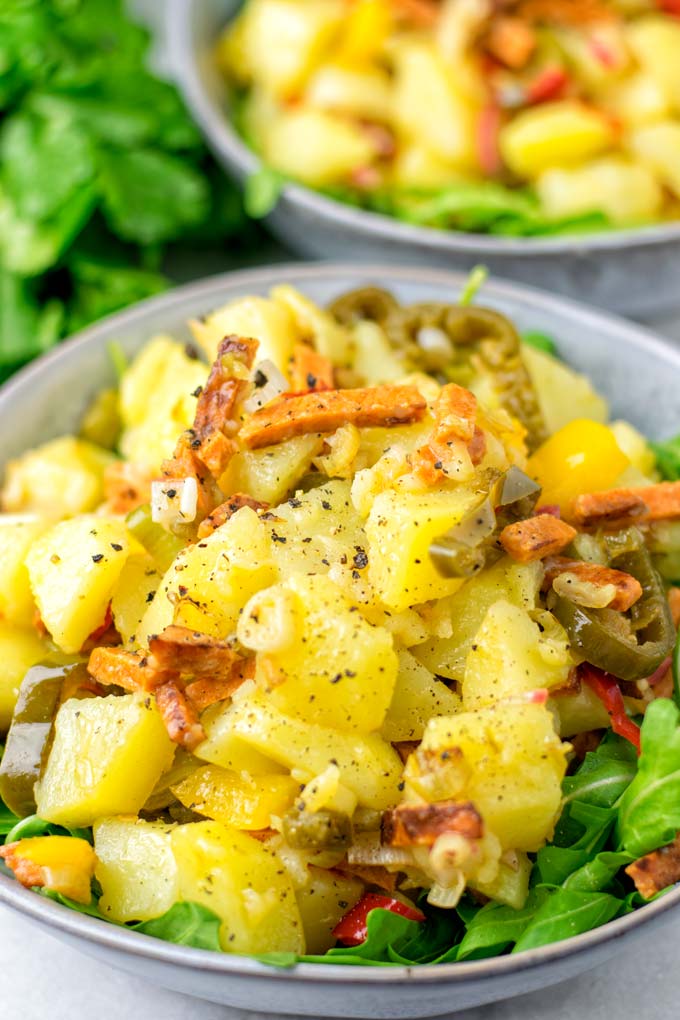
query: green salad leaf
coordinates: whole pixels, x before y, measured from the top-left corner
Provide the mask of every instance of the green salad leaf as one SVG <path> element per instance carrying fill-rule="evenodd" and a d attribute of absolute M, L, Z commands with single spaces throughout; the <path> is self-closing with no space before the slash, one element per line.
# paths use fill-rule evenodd
<path fill-rule="evenodd" d="M 558 356 L 557 348 L 555 342 L 551 337 L 544 333 L 536 331 L 529 331 L 522 334 L 522 342 L 530 346 L 547 354 L 554 356 Z"/>
<path fill-rule="evenodd" d="M 657 467 L 662 476 L 665 480 L 674 481 L 680 480 L 680 436 L 676 436 L 667 440 L 660 442 L 651 442 L 650 445 L 656 457 L 657 463 Z"/>
<path fill-rule="evenodd" d="M 641 752 L 637 774 L 622 796 L 618 812 L 617 837 L 621 848 L 638 857 L 666 845 L 674 839 L 680 827 L 680 711 L 671 699 L 655 699 L 647 708 L 641 728 Z"/>
<path fill-rule="evenodd" d="M 548 891 L 543 888 L 534 888 L 530 893 L 524 907 L 519 910 L 493 902 L 488 903 L 479 910 L 468 924 L 466 932 L 459 947 L 458 959 L 479 959 L 498 955 L 519 941 L 527 927 L 548 897 Z"/>
<path fill-rule="evenodd" d="M 247 178 L 244 196 L 244 203 L 247 214 L 255 219 L 265 218 L 274 208 L 278 202 L 286 182 L 285 176 L 265 164 L 261 164 L 259 168 Z"/>
<path fill-rule="evenodd" d="M 589 931 L 606 923 L 616 917 L 623 910 L 623 901 L 607 893 L 562 887 L 547 895 L 515 943 L 513 952 L 519 952 L 559 941 Z"/>
<path fill-rule="evenodd" d="M 191 946 L 196 948 L 220 951 L 221 947 L 219 939 L 221 920 L 216 914 L 200 904 L 184 901 L 175 904 L 164 914 L 160 917 L 131 926 L 135 931 L 177 944 Z"/>

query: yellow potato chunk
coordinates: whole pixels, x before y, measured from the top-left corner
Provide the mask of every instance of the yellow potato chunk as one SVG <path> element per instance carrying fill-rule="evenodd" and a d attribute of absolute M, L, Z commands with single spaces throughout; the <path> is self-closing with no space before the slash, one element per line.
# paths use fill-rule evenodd
<path fill-rule="evenodd" d="M 312 186 L 322 186 L 345 181 L 354 170 L 370 164 L 376 155 L 375 144 L 370 135 L 358 125 L 337 114 L 319 110 L 301 108 L 284 111 L 272 125 L 263 143 L 264 157 L 273 167 Z"/>
<path fill-rule="evenodd" d="M 453 715 L 460 710 L 460 698 L 442 682 L 434 677 L 415 657 L 405 650 L 400 650 L 399 655 L 399 669 L 392 699 L 381 729 L 382 736 L 390 742 L 420 740 L 430 718 Z"/>
<path fill-rule="evenodd" d="M 146 801 L 163 771 L 170 766 L 175 748 L 167 734 L 154 700 L 141 694 L 80 700 L 70 699 L 62 705 L 56 717 L 53 744 L 42 776 L 35 789 L 38 814 L 45 820 L 72 828 L 92 825 L 99 817 L 120 814 L 136 814 Z"/>
<path fill-rule="evenodd" d="M 680 121 L 665 120 L 660 122 L 639 127 L 631 131 L 628 138 L 628 145 L 632 154 L 649 167 L 658 177 L 676 196 L 680 197 Z"/>
<path fill-rule="evenodd" d="M 633 20 L 626 28 L 628 43 L 647 76 L 657 83 L 676 109 L 680 111 L 680 65 L 677 57 L 680 52 L 680 24 L 669 16 L 661 13 Z"/>
<path fill-rule="evenodd" d="M 438 572 L 429 556 L 429 548 L 434 539 L 440 537 L 461 520 L 479 501 L 479 497 L 468 490 L 457 490 L 423 493 L 390 490 L 379 494 L 374 501 L 365 527 L 369 543 L 369 557 L 368 578 L 378 596 L 389 609 L 401 610 L 418 603 L 451 595 L 464 583 L 458 578 L 446 578 Z"/>
<path fill-rule="evenodd" d="M 252 954 L 280 951 L 304 952 L 304 933 L 293 887 L 285 869 L 274 852 L 250 836 L 213 820 L 180 826 L 171 835 L 172 848 L 178 865 L 180 893 L 182 899 L 202 904 L 222 918 L 220 939 L 223 951 L 235 953 Z"/>
<path fill-rule="evenodd" d="M 158 821 L 149 822 L 133 817 L 105 817 L 95 822 L 93 829 L 95 850 L 97 861 L 95 875 L 103 891 L 98 907 L 105 916 L 116 922 L 143 921 L 162 915 L 179 899 L 177 867 L 172 850 L 170 837 L 174 826 Z"/>
<path fill-rule="evenodd" d="M 467 658 L 463 688 L 463 705 L 466 710 L 472 710 L 508 697 L 541 688 L 559 687 L 565 684 L 573 664 L 566 632 L 549 612 L 541 612 L 540 625 L 531 618 L 526 610 L 501 600 L 489 609 Z"/>
<path fill-rule="evenodd" d="M 127 529 L 121 521 L 88 515 L 57 523 L 32 545 L 26 558 L 32 592 L 44 623 L 56 644 L 66 652 L 78 652 L 90 634 L 102 624 L 111 597 L 126 560 L 128 549 Z"/>
<path fill-rule="evenodd" d="M 519 176 L 532 178 L 552 167 L 576 165 L 608 148 L 614 141 L 613 127 L 602 114 L 574 100 L 563 100 L 557 102 L 538 105 L 518 114 L 500 131 L 499 142 L 502 156 L 509 168 Z"/>
<path fill-rule="evenodd" d="M 392 635 L 382 627 L 371 626 L 330 578 L 320 575 L 308 576 L 297 574 L 283 584 L 256 595 L 244 608 L 237 632 L 241 643 L 258 651 L 258 676 L 272 703 L 282 712 L 319 725 L 368 732 L 379 730 L 392 697 L 398 666 Z M 282 619 L 285 614 L 291 614 L 291 621 Z"/>
<path fill-rule="evenodd" d="M 350 367 L 354 347 L 352 331 L 338 324 L 332 316 L 299 291 L 289 285 L 279 285 L 271 289 L 270 296 L 285 305 L 292 314 L 302 338 L 313 344 L 318 352 L 331 360 L 333 364 Z"/>
<path fill-rule="evenodd" d="M 669 98 L 664 89 L 655 78 L 645 71 L 642 70 L 628 75 L 608 89 L 602 96 L 602 104 L 625 125 L 635 127 L 665 118 L 670 112 Z"/>
<path fill-rule="evenodd" d="M 529 610 L 535 607 L 542 576 L 541 564 L 518 564 L 504 557 L 498 563 L 469 580 L 447 603 L 448 633 L 434 637 L 411 649 L 415 657 L 433 673 L 451 679 L 463 681 L 466 660 L 475 636 L 489 608 L 499 600 L 505 600 L 517 606 Z"/>
<path fill-rule="evenodd" d="M 258 830 L 270 828 L 272 815 L 281 816 L 288 810 L 301 787 L 292 777 L 280 774 L 251 776 L 244 772 L 236 773 L 211 764 L 197 769 L 171 789 L 179 801 L 186 807 L 208 817 L 240 830 Z"/>
<path fill-rule="evenodd" d="M 305 102 L 317 109 L 335 111 L 354 117 L 377 121 L 389 121 L 392 113 L 392 94 L 391 81 L 387 72 L 377 67 L 352 67 L 328 63 L 318 69 L 308 83 L 305 94 Z"/>
<path fill-rule="evenodd" d="M 580 733 L 609 726 L 610 720 L 602 702 L 588 686 L 582 685 L 579 691 L 567 693 L 553 698 L 550 703 L 556 709 L 558 730 L 563 739 L 568 738 Z"/>
<path fill-rule="evenodd" d="M 630 163 L 619 157 L 607 157 L 575 168 L 546 170 L 539 178 L 536 184 L 538 195 L 544 210 L 549 217 L 557 219 L 598 211 L 604 212 L 614 224 L 624 225 L 652 219 L 658 216 L 663 200 L 662 189 L 651 171 L 642 165 Z"/>
<path fill-rule="evenodd" d="M 251 508 L 243 507 L 208 537 L 182 550 L 166 573 L 139 627 L 137 639 L 140 644 L 145 644 L 150 634 L 157 633 L 172 622 L 221 638 L 229 636 L 235 629 L 241 609 L 253 594 L 277 579 L 278 574 L 272 560 L 270 540 L 263 524 Z"/>
<path fill-rule="evenodd" d="M 229 303 L 209 315 L 194 326 L 195 333 L 210 362 L 214 361 L 219 343 L 226 336 L 233 334 L 257 339 L 259 343 L 256 360 L 271 360 L 286 377 L 293 349 L 299 337 L 294 318 L 288 308 L 282 302 L 258 296 L 247 296 Z"/>
<path fill-rule="evenodd" d="M 125 642 L 136 647 L 141 623 L 160 586 L 162 579 L 156 568 L 154 559 L 146 553 L 130 555 L 123 567 L 113 594 L 111 605 L 115 627 Z"/>
<path fill-rule="evenodd" d="M 423 147 L 454 167 L 468 167 L 474 164 L 473 145 L 475 108 L 459 87 L 452 69 L 434 45 L 414 40 L 395 49 L 394 117 L 396 126 L 401 136 L 407 141 Z"/>
<path fill-rule="evenodd" d="M 601 423 L 607 423 L 609 416 L 608 402 L 594 390 L 588 377 L 574 371 L 557 358 L 527 344 L 522 348 L 522 358 L 527 368 L 537 394 L 541 410 L 549 433 L 556 432 L 572 421 L 578 418 L 585 418 Z"/>
<path fill-rule="evenodd" d="M 512 907 L 518 911 L 524 906 L 528 893 L 530 876 L 534 863 L 521 851 L 508 854 L 512 859 L 510 864 L 501 860 L 498 874 L 494 880 L 489 882 L 481 882 L 476 879 L 470 880 L 469 886 L 478 892 L 492 900 Z"/>
<path fill-rule="evenodd" d="M 19 625 L 31 625 L 35 607 L 25 560 L 29 547 L 49 526 L 48 520 L 31 514 L 0 514 L 0 618 Z"/>
<path fill-rule="evenodd" d="M 103 500 L 103 474 L 106 467 L 115 460 L 112 454 L 86 441 L 70 436 L 63 436 L 39 446 L 7 464 L 5 471 L 5 482 L 0 503 L 3 509 L 10 512 L 30 512 L 54 520 L 93 510 Z"/>
<path fill-rule="evenodd" d="M 39 637 L 35 630 L 16 626 L 0 620 L 0 733 L 9 728 L 21 681 L 29 668 L 46 657 L 48 653 L 45 642 Z"/>
<path fill-rule="evenodd" d="M 322 772 L 331 764 L 337 764 L 341 783 L 354 792 L 360 805 L 383 811 L 399 799 L 398 785 L 401 778 L 401 762 L 393 748 L 378 735 L 342 732 L 287 716 L 273 708 L 269 695 L 244 685 L 230 705 L 222 709 L 221 726 L 264 755 L 269 756 L 289 769 L 301 769 L 313 776 Z"/>
<path fill-rule="evenodd" d="M 306 884 L 294 890 L 304 929 L 307 954 L 323 954 L 337 942 L 331 933 L 341 919 L 359 900 L 363 894 L 364 887 L 361 881 L 336 871 L 330 871 L 312 866 L 307 869 L 308 880 Z"/>
<path fill-rule="evenodd" d="M 318 64 L 340 29 L 345 12 L 342 0 L 318 0 L 313 5 L 304 0 L 255 0 L 248 4 L 236 27 L 243 68 L 249 77 L 255 77 L 270 91 L 283 99 L 295 95 Z"/>
<path fill-rule="evenodd" d="M 183 346 L 167 337 L 161 336 L 153 339 L 143 347 L 124 375 L 120 390 L 120 411 L 124 427 L 120 442 L 121 453 L 128 459 L 157 471 L 163 459 L 170 457 L 180 434 L 192 424 L 195 414 L 197 388 L 205 383 L 208 369 L 201 361 L 188 357 Z"/>
<path fill-rule="evenodd" d="M 323 441 L 319 435 L 311 434 L 292 438 L 281 444 L 254 450 L 241 450 L 232 458 L 226 471 L 219 480 L 221 490 L 228 494 L 244 491 L 256 499 L 274 505 L 283 499 L 297 484 L 310 467 L 314 458 L 321 452 Z"/>
<path fill-rule="evenodd" d="M 231 715 L 223 702 L 209 708 L 202 716 L 201 721 L 206 732 L 206 739 L 196 748 L 194 753 L 197 758 L 239 773 L 244 772 L 251 776 L 260 776 L 284 771 L 273 758 L 262 753 L 239 737 L 233 730 Z"/>
<path fill-rule="evenodd" d="M 452 717 L 430 720 L 421 745 L 424 749 L 437 751 L 459 748 L 469 772 L 465 786 L 457 799 L 473 801 L 490 831 L 499 839 L 504 850 L 536 851 L 551 837 L 561 804 L 561 782 L 566 770 L 565 749 L 554 730 L 553 716 L 545 705 L 504 702 L 472 712 L 464 712 Z"/>
<path fill-rule="evenodd" d="M 448 161 L 421 144 L 415 143 L 406 143 L 399 148 L 392 165 L 391 178 L 395 185 L 407 188 L 412 187 L 416 188 L 441 187 L 465 182 L 465 176 Z"/>

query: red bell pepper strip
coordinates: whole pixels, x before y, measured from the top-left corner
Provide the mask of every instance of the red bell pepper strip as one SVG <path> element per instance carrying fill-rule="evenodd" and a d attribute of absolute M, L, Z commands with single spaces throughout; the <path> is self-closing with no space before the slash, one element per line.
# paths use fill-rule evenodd
<path fill-rule="evenodd" d="M 337 924 L 332 933 L 337 940 L 347 946 L 356 946 L 361 944 L 366 940 L 368 932 L 367 925 L 368 914 L 375 909 L 385 909 L 411 920 L 421 922 L 425 920 L 424 914 L 415 908 L 408 906 L 395 898 L 367 892 L 359 901 Z"/>
<path fill-rule="evenodd" d="M 479 116 L 477 128 L 477 153 L 480 166 L 486 176 L 492 177 L 498 174 L 502 166 L 501 158 L 498 140 L 501 126 L 501 110 L 497 103 L 492 102 L 483 108 Z"/>
<path fill-rule="evenodd" d="M 562 67 L 547 67 L 529 84 L 526 90 L 526 103 L 535 104 L 558 98 L 568 83 L 570 77 Z"/>
<path fill-rule="evenodd" d="M 657 5 L 663 12 L 680 18 L 680 0 L 657 0 Z"/>
<path fill-rule="evenodd" d="M 641 732 L 639 726 L 629 718 L 626 712 L 621 691 L 618 680 L 605 672 L 585 662 L 581 667 L 581 677 L 601 701 L 610 717 L 613 731 L 627 740 L 634 745 L 639 756 L 641 748 L 640 741 Z"/>

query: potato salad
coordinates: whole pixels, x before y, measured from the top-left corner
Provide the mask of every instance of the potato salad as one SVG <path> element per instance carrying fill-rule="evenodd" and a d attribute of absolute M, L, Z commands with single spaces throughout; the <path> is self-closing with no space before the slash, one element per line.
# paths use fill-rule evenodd
<path fill-rule="evenodd" d="M 280 175 L 349 202 L 423 226 L 521 236 L 591 231 L 652 223 L 678 216 L 680 209 L 680 5 L 677 0 L 247 0 L 237 18 L 226 28 L 217 48 L 217 60 L 233 91 L 232 112 L 236 125 L 270 170 Z"/>
<path fill-rule="evenodd" d="M 677 442 L 650 444 L 630 423 L 609 420 L 608 403 L 562 361 L 550 337 L 518 331 L 500 312 L 462 299 L 402 306 L 389 291 L 370 286 L 340 295 L 325 309 L 285 284 L 265 296 L 246 296 L 190 322 L 193 342 L 156 335 L 119 372 L 118 384 L 93 396 L 76 435 L 57 436 L 6 465 L 0 519 L 0 721 L 5 743 L 0 769 L 0 866 L 29 889 L 96 917 L 168 940 L 291 966 L 299 961 L 371 964 L 430 964 L 520 951 L 589 930 L 635 909 L 680 879 L 680 716 L 674 655 L 680 594 L 680 455 Z"/>

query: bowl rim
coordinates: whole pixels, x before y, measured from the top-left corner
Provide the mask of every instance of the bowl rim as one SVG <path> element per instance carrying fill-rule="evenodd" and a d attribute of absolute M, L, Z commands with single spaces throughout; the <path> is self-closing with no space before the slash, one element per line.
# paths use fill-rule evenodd
<path fill-rule="evenodd" d="M 424 983 L 429 985 L 494 979 L 564 960 L 625 936 L 664 916 L 680 904 L 680 884 L 661 898 L 589 932 L 515 955 L 435 965 L 371 967 L 300 963 L 290 968 L 275 967 L 252 958 L 173 944 L 82 914 L 21 887 L 14 879 L 0 873 L 0 903 L 49 928 L 111 950 L 177 966 L 188 966 L 217 973 L 306 983 L 378 985 Z M 305 282 L 355 276 L 407 282 L 412 281 L 453 290 L 463 285 L 467 274 L 429 268 L 373 264 L 293 262 L 223 273 L 181 286 L 98 321 L 25 367 L 0 388 L 0 420 L 6 404 L 50 369 L 62 356 L 76 356 L 79 349 L 142 324 L 160 310 L 168 312 L 189 302 L 219 300 L 220 289 L 268 287 L 282 280 L 304 286 Z M 585 329 L 614 328 L 620 339 L 677 363 L 680 372 L 680 350 L 641 326 L 574 301 L 496 278 L 484 286 L 490 300 L 518 300 L 562 315 Z"/>
<path fill-rule="evenodd" d="M 582 255 L 621 249 L 647 248 L 680 241 L 680 221 L 596 232 L 590 234 L 519 238 L 417 226 L 386 215 L 357 208 L 324 195 L 300 184 L 284 184 L 280 200 L 299 210 L 306 217 L 324 220 L 348 233 L 370 234 L 384 241 L 482 258 L 499 257 L 530 258 L 542 255 L 578 254 Z M 263 166 L 262 161 L 237 133 L 227 115 L 212 101 L 204 88 L 191 45 L 192 33 L 191 15 L 198 0 L 165 0 L 165 33 L 168 44 L 170 68 L 194 117 L 199 124 L 210 147 L 225 160 L 242 181 Z"/>

